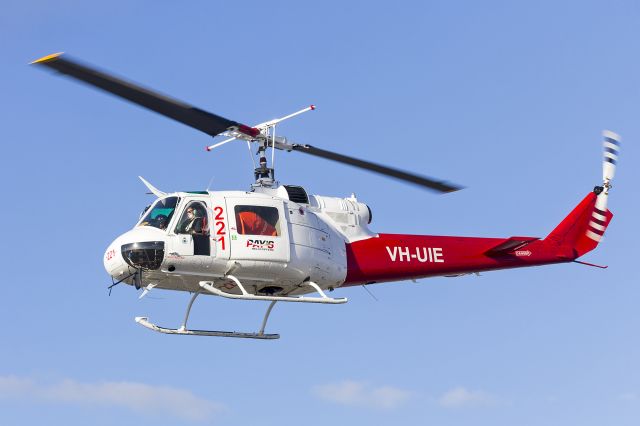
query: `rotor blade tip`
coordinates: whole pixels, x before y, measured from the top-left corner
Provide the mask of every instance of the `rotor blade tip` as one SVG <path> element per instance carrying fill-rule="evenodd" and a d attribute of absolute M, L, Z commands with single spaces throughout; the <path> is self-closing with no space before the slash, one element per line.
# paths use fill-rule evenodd
<path fill-rule="evenodd" d="M 316 106 L 312 104 L 313 105 L 310 105 L 311 110 L 315 110 L 316 108 Z"/>
<path fill-rule="evenodd" d="M 456 192 L 460 190 L 465 189 L 465 187 L 451 184 L 449 183 L 441 183 L 442 187 L 437 189 L 440 193 L 446 194 Z"/>
<path fill-rule="evenodd" d="M 31 62 L 30 64 L 38 64 L 45 63 L 57 60 L 64 52 L 57 52 L 59 53 L 55 53 L 48 55 L 47 55 Z"/>
<path fill-rule="evenodd" d="M 465 187 L 457 186 L 459 187 L 453 187 L 447 191 L 446 192 L 446 193 L 450 193 L 459 191 L 463 189 L 465 189 Z"/>

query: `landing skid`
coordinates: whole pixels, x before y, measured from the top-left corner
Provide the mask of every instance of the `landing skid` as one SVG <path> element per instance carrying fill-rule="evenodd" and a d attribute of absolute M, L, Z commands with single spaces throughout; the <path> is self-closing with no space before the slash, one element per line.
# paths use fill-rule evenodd
<path fill-rule="evenodd" d="M 255 339 L 279 339 L 280 334 L 265 334 L 264 332 L 268 319 L 276 301 L 272 301 L 267 310 L 264 316 L 261 328 L 258 332 L 246 332 L 206 330 L 191 330 L 187 328 L 187 324 L 192 306 L 196 298 L 201 294 L 199 289 L 191 298 L 186 311 L 184 320 L 180 328 L 176 329 L 165 328 L 149 322 L 147 317 L 136 317 L 135 321 L 139 324 L 150 330 L 166 334 L 189 335 L 209 336 L 220 337 L 250 338 Z"/>
<path fill-rule="evenodd" d="M 150 322 L 147 317 L 136 317 L 135 321 L 139 324 L 150 330 L 166 334 L 210 336 L 217 337 L 228 337 L 258 339 L 264 339 L 268 340 L 281 338 L 279 334 L 265 334 L 265 328 L 271 312 L 275 304 L 279 301 L 303 303 L 341 304 L 347 302 L 346 298 L 329 298 L 318 285 L 310 281 L 302 283 L 311 287 L 317 291 L 320 296 L 316 297 L 294 296 L 277 296 L 259 295 L 248 293 L 239 280 L 235 277 L 231 275 L 227 275 L 228 278 L 235 282 L 242 293 L 238 295 L 225 292 L 215 288 L 211 282 L 203 281 L 199 283 L 200 289 L 193 294 L 187 308 L 184 320 L 180 328 L 174 329 L 159 326 Z M 187 323 L 193 303 L 203 290 L 215 295 L 232 299 L 270 301 L 269 305 L 264 316 L 260 330 L 257 332 L 247 332 L 204 330 L 193 330 L 187 328 Z"/>
<path fill-rule="evenodd" d="M 172 329 L 159 326 L 148 321 L 148 318 L 144 317 L 136 317 L 135 321 L 141 325 L 151 330 L 165 334 L 188 335 L 223 337 L 248 338 L 253 339 L 280 339 L 280 334 L 267 334 L 239 332 L 200 330 L 192 330 L 180 328 L 178 329 Z"/>

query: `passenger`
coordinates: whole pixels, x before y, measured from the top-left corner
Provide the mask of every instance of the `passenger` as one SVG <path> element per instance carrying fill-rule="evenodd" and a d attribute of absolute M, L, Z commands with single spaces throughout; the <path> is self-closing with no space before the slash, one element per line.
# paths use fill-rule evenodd
<path fill-rule="evenodd" d="M 248 235 L 278 236 L 276 228 L 262 217 L 256 213 L 251 211 L 241 211 L 236 214 L 236 221 L 239 234 Z"/>
<path fill-rule="evenodd" d="M 158 215 L 155 220 L 156 227 L 162 230 L 164 230 L 167 228 L 168 222 L 168 217 L 165 215 Z"/>

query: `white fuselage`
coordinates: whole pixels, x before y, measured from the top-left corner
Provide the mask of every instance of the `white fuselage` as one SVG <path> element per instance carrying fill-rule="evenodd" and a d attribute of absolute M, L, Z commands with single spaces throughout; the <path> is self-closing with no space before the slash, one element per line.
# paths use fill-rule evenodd
<path fill-rule="evenodd" d="M 175 207 L 162 227 L 150 226 L 154 219 L 148 217 L 162 210 L 154 207 L 133 229 L 118 237 L 107 249 L 104 260 L 105 269 L 116 280 L 120 280 L 142 269 L 142 276 L 138 284 L 145 286 L 153 284 L 158 288 L 194 292 L 199 290 L 199 281 L 212 281 L 217 288 L 236 294 L 240 291 L 226 276 L 230 274 L 239 279 L 248 291 L 257 294 L 263 291 L 285 295 L 298 295 L 311 291 L 303 282 L 311 280 L 324 289 L 333 289 L 343 284 L 347 273 L 346 243 L 373 236 L 366 226 L 370 218 L 370 209 L 353 197 L 344 199 L 331 197 L 307 196 L 308 203 L 291 201 L 286 187 L 282 186 L 275 188 L 256 188 L 253 192 L 233 191 L 184 192 L 169 194 L 162 198 L 176 197 Z M 180 223 L 187 208 L 198 205 L 206 209 L 206 217 L 201 218 L 203 229 L 197 234 L 185 232 Z M 270 222 L 257 231 L 246 224 L 243 215 L 246 209 L 251 218 L 263 211 L 268 213 Z M 134 277 L 123 280 L 129 284 L 134 284 Z M 150 262 L 155 255 L 157 263 Z"/>

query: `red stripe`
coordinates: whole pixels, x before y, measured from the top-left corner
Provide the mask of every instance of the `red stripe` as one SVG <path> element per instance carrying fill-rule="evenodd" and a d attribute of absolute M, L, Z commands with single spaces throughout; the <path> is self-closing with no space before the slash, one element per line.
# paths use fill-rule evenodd
<path fill-rule="evenodd" d="M 259 129 L 250 127 L 239 123 L 238 127 L 238 131 L 245 134 L 250 136 L 255 137 L 259 135 L 260 131 Z"/>

